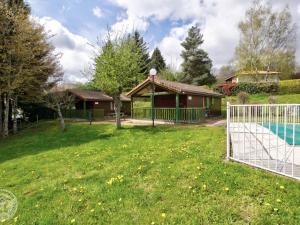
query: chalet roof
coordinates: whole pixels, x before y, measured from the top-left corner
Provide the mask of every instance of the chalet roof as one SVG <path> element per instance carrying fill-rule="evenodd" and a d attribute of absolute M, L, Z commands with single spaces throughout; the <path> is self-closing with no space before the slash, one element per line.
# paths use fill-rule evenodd
<path fill-rule="evenodd" d="M 237 76 L 235 75 L 228 75 L 230 76 L 226 77 L 225 81 L 227 81 Z"/>
<path fill-rule="evenodd" d="M 154 84 L 162 88 L 176 93 L 183 94 L 191 94 L 198 95 L 213 96 L 222 97 L 223 95 L 199 86 L 186 84 L 172 81 L 163 80 L 156 76 L 154 80 Z M 134 88 L 128 93 L 127 92 L 127 96 L 132 96 L 134 95 L 147 86 L 152 83 L 152 80 L 149 76 L 147 79 Z"/>
<path fill-rule="evenodd" d="M 100 91 L 94 91 L 78 89 L 68 89 L 67 91 L 80 98 L 84 100 L 91 101 L 113 101 L 113 98 L 105 93 Z M 121 101 L 130 101 L 130 98 L 126 97 L 125 95 L 121 95 Z"/>

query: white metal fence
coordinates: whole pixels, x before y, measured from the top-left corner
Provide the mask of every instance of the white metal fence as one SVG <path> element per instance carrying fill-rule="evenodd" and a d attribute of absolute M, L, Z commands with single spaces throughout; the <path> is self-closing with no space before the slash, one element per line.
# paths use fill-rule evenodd
<path fill-rule="evenodd" d="M 233 160 L 244 163 L 297 179 L 300 179 L 300 104 L 276 104 L 254 105 L 231 105 L 227 102 L 227 158 Z"/>

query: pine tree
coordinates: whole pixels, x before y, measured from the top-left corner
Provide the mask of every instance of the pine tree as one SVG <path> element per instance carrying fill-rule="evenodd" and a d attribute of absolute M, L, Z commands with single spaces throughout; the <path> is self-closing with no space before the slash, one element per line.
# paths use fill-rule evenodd
<path fill-rule="evenodd" d="M 166 69 L 166 64 L 164 59 L 159 49 L 159 48 L 156 47 L 152 54 L 151 59 L 151 64 L 150 62 L 151 68 L 155 68 L 158 72 L 160 72 L 165 69 Z"/>
<path fill-rule="evenodd" d="M 141 53 L 141 60 L 139 64 L 140 64 L 140 73 L 144 75 L 144 77 L 148 77 L 149 73 L 149 69 L 150 59 L 148 51 L 147 43 L 145 42 L 143 38 L 138 31 L 135 31 L 133 35 L 133 38 L 135 42 L 137 47 L 137 52 L 138 50 L 140 55 Z"/>
<path fill-rule="evenodd" d="M 184 48 L 181 54 L 183 58 L 184 62 L 182 63 L 183 75 L 184 75 L 181 81 L 185 83 L 199 85 L 210 85 L 216 81 L 215 77 L 211 74 L 212 62 L 208 55 L 201 47 L 203 43 L 203 36 L 200 32 L 200 28 L 197 26 L 192 26 L 188 32 L 188 36 L 182 44 L 181 44 Z"/>

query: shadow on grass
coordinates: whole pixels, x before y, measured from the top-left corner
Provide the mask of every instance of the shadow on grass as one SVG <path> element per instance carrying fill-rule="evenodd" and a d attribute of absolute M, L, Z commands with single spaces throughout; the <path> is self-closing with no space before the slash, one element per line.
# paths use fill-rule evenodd
<path fill-rule="evenodd" d="M 131 136 L 138 135 L 155 135 L 160 132 L 169 132 L 176 131 L 170 127 L 165 127 L 137 126 L 123 127 L 120 129 L 116 130 L 113 125 L 109 124 L 94 125 L 82 124 L 67 124 L 67 129 L 65 132 L 61 132 L 58 125 L 54 122 L 44 122 L 37 127 L 28 129 L 21 132 L 18 135 L 12 136 L 6 139 L 0 139 L 0 163 L 13 159 L 20 158 L 29 155 L 34 155 L 43 152 L 68 147 L 77 146 L 97 140 L 108 141 L 114 138 L 122 136 L 124 132 L 129 131 Z"/>

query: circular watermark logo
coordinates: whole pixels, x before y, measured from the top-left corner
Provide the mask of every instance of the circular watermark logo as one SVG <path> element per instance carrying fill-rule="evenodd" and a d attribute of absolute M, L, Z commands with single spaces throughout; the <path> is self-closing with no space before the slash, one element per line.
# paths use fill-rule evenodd
<path fill-rule="evenodd" d="M 2 189 L 0 189 L 0 222 L 2 221 L 6 221 L 12 218 L 15 214 L 17 210 L 18 205 L 17 203 L 17 199 L 15 195 L 9 191 Z"/>

